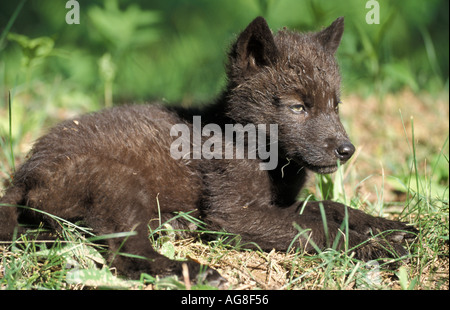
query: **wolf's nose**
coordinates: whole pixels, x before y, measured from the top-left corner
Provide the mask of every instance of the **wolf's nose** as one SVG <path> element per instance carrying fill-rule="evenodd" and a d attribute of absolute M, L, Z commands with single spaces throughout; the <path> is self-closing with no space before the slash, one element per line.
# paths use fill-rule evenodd
<path fill-rule="evenodd" d="M 342 144 L 335 150 L 338 158 L 343 161 L 346 161 L 351 158 L 355 151 L 355 148 L 351 143 L 347 142 Z"/>

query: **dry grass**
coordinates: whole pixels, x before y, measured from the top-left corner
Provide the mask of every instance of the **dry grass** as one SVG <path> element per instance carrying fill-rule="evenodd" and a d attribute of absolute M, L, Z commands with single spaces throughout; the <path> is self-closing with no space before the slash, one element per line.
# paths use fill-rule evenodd
<path fill-rule="evenodd" d="M 373 272 L 367 264 L 333 251 L 319 255 L 297 254 L 288 254 L 272 250 L 271 252 L 251 251 L 212 248 L 202 242 L 187 239 L 175 243 L 175 247 L 178 257 L 188 258 L 209 266 L 219 271 L 228 282 L 228 288 L 235 290 L 248 290 L 261 289 L 265 290 L 294 289 L 310 290 L 335 289 L 347 290 L 358 289 L 402 289 L 401 281 L 398 275 L 399 268 L 403 268 L 408 276 L 408 283 L 415 279 L 416 283 L 412 289 L 441 290 L 449 290 L 449 263 L 448 256 L 438 256 L 434 253 L 423 254 L 434 258 L 421 267 L 419 262 L 415 262 L 413 257 L 411 262 L 398 262 L 394 268 L 382 265 L 379 271 Z M 442 251 L 448 253 L 448 243 L 443 245 Z M 372 277 L 377 277 L 376 281 Z"/>
<path fill-rule="evenodd" d="M 384 201 L 405 201 L 405 196 L 394 190 L 386 181 L 386 176 L 394 176 L 398 177 L 400 173 L 408 173 L 408 167 L 411 163 L 412 151 L 411 143 L 412 139 L 412 119 L 414 126 L 414 133 L 419 167 L 424 169 L 420 173 L 430 173 L 425 168 L 432 156 L 440 152 L 444 142 L 449 133 L 449 103 L 448 94 L 434 95 L 425 94 L 417 95 L 408 90 L 398 94 L 389 94 L 384 98 L 377 98 L 373 96 L 364 99 L 354 94 L 344 98 L 341 108 L 341 117 L 353 142 L 357 148 L 356 156 L 352 159 L 349 177 L 346 181 L 346 187 L 349 191 L 349 195 L 355 195 L 351 191 L 359 184 L 357 190 L 369 200 L 374 201 L 379 199 L 374 188 L 381 189 L 385 185 L 384 196 Z M 369 176 L 371 176 L 369 180 L 361 184 L 359 182 Z"/>

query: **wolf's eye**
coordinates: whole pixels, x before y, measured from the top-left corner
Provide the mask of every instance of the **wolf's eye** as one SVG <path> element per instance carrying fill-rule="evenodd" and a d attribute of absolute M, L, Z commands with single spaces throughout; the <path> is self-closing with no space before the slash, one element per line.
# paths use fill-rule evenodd
<path fill-rule="evenodd" d="M 301 113 L 305 112 L 305 106 L 301 104 L 294 104 L 296 105 L 291 105 L 290 107 L 291 111 L 293 111 L 295 113 Z"/>

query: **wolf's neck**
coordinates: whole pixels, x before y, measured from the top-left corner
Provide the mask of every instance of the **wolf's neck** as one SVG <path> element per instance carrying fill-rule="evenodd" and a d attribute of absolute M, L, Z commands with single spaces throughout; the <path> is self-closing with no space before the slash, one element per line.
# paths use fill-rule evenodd
<path fill-rule="evenodd" d="M 295 202 L 300 191 L 304 186 L 307 180 L 308 172 L 306 168 L 289 159 L 280 156 L 277 168 L 269 172 L 272 182 L 273 199 L 276 204 L 280 206 L 290 206 Z"/>
<path fill-rule="evenodd" d="M 213 103 L 205 104 L 195 107 L 186 108 L 182 108 L 177 106 L 169 108 L 174 111 L 183 119 L 188 123 L 192 123 L 194 116 L 201 116 L 202 127 L 205 124 L 217 124 L 223 128 L 225 124 L 230 124 L 235 123 L 232 119 L 227 116 L 226 112 L 227 102 L 227 91 L 222 92 Z"/>

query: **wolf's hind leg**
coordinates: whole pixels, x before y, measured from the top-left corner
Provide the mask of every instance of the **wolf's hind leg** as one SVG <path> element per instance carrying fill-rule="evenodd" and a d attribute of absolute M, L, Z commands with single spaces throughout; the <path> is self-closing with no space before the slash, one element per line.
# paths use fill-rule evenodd
<path fill-rule="evenodd" d="M 4 196 L 0 200 L 0 240 L 5 241 L 12 241 L 13 236 L 16 229 L 18 233 L 20 233 L 18 225 L 18 216 L 19 214 L 17 206 L 22 204 L 24 199 L 24 189 L 20 187 L 12 186 L 7 189 L 7 190 Z"/>

